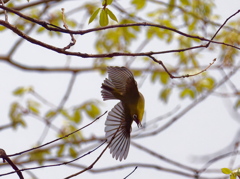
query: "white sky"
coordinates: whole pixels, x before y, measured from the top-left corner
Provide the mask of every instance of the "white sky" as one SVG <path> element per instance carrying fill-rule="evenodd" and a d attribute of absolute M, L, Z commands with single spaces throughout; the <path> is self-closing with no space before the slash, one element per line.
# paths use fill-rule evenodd
<path fill-rule="evenodd" d="M 185 115 L 169 128 L 155 137 L 150 137 L 133 141 L 145 146 L 151 146 L 151 149 L 171 159 L 184 163 L 193 167 L 202 167 L 203 163 L 199 164 L 192 161 L 193 156 L 209 154 L 213 153 L 226 146 L 234 137 L 239 127 L 238 123 L 231 117 L 229 100 L 223 100 L 213 96 L 207 99 Z M 9 122 L 8 112 L 10 104 L 15 101 L 22 102 L 31 97 L 29 96 L 20 100 L 12 95 L 12 91 L 21 86 L 33 86 L 35 90 L 50 101 L 57 105 L 62 98 L 65 92 L 71 76 L 67 73 L 50 73 L 28 72 L 17 69 L 1 61 L 0 66 L 0 107 L 1 119 L 0 126 Z M 20 127 L 15 131 L 11 130 L 1 131 L 0 139 L 1 147 L 9 154 L 16 153 L 30 148 L 39 138 L 42 133 L 43 128 L 43 124 L 34 118 L 28 117 L 27 122 L 28 126 L 26 130 Z M 180 105 L 182 109 L 192 102 L 189 100 L 179 100 L 176 93 L 167 105 L 158 100 L 159 92 L 162 86 L 158 84 L 152 85 L 147 79 L 139 90 L 144 94 L 146 102 L 146 121 L 165 114 Z M 100 94 L 100 87 L 103 80 L 106 76 L 100 76 L 99 73 L 84 73 L 78 75 L 71 94 L 66 104 L 67 107 L 78 104 L 85 100 L 92 99 L 102 100 Z M 64 65 L 68 57 L 47 50 L 24 41 L 22 49 L 14 55 L 14 59 L 20 63 L 31 65 L 42 65 L 46 64 L 50 66 Z M 145 154 L 131 146 L 128 158 L 121 163 L 111 158 L 108 149 L 94 168 L 99 168 L 134 162 L 146 163 L 155 162 L 165 167 L 169 167 L 168 165 L 150 156 Z M 65 166 L 50 168 L 32 171 L 42 178 L 49 178 L 60 179 L 78 171 L 78 170 Z M 238 10 L 240 1 L 236 0 L 227 1 L 223 0 L 216 0 L 217 6 L 215 11 L 221 14 L 221 19 L 218 23 L 222 23 L 225 19 Z M 150 177 L 152 178 L 186 178 L 183 177 L 153 170 L 138 168 L 130 178 L 133 179 L 138 179 Z M 134 168 L 127 168 L 127 169 L 97 174 L 93 174 L 86 172 L 80 176 L 89 179 L 98 178 L 122 178 L 129 174 Z M 0 55 L 6 53 L 16 38 L 12 32 L 0 33 Z M 91 53 L 91 42 L 94 42 L 94 37 L 91 35 L 77 37 L 78 44 L 72 49 Z M 90 127 L 83 131 L 84 135 L 92 134 L 104 136 L 104 127 L 105 117 Z M 67 44 L 70 38 L 66 36 L 62 39 L 55 38 L 51 39 L 40 35 L 39 39 L 43 40 L 61 47 Z M 72 58 L 71 65 L 81 67 L 91 65 L 91 59 Z M 88 165 L 96 158 L 101 150 L 98 151 L 84 158 L 78 162 Z M 102 103 L 102 112 L 111 110 L 116 101 Z M 47 142 L 56 138 L 55 133 L 50 131 L 52 135 L 47 137 L 43 142 Z M 228 167 L 226 162 L 219 162 L 214 166 L 217 168 Z M 66 11 L 78 1 L 70 1 L 67 7 L 64 5 Z M 16 174 L 3 177 L 5 179 L 16 179 Z M 11 171 L 10 167 L 4 167 L 0 173 Z M 85 118 L 81 126 L 90 121 Z M 213 59 L 216 54 L 212 57 L 205 59 L 207 64 L 209 59 Z M 122 64 L 115 61 L 112 65 L 118 65 Z M 30 178 L 24 171 L 23 173 L 26 178 Z"/>

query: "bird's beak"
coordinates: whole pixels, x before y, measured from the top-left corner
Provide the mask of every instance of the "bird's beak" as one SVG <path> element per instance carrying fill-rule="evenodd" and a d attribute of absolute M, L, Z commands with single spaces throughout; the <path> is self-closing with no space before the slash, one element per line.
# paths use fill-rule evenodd
<path fill-rule="evenodd" d="M 138 128 L 142 128 L 142 126 L 141 122 L 138 122 L 137 124 Z"/>
<path fill-rule="evenodd" d="M 136 123 L 137 123 L 138 128 L 142 127 L 142 125 L 140 121 L 137 116 L 138 115 L 133 115 L 133 118 Z"/>

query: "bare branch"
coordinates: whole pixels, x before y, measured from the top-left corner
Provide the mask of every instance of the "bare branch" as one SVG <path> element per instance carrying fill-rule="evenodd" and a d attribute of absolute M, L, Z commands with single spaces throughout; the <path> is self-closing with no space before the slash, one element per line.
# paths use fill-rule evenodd
<path fill-rule="evenodd" d="M 214 59 L 212 63 L 208 64 L 210 65 L 206 67 L 206 68 L 195 74 L 189 74 L 180 76 L 176 76 L 172 75 L 161 60 L 157 60 L 155 57 L 151 56 L 149 56 L 153 61 L 161 65 L 168 74 L 170 77 L 170 78 L 174 79 L 172 78 L 183 78 L 195 76 L 200 74 L 204 72 L 212 66 L 216 60 L 216 58 Z"/>
<path fill-rule="evenodd" d="M 201 45 L 190 47 L 189 48 L 172 50 L 163 51 L 151 52 L 153 51 L 148 52 L 134 53 L 116 52 L 104 54 L 90 54 L 78 52 L 72 52 L 63 50 L 65 49 L 60 48 L 44 43 L 29 36 L 25 34 L 10 24 L 5 22 L 5 21 L 0 20 L 0 24 L 11 30 L 26 40 L 32 43 L 43 47 L 56 52 L 67 55 L 78 56 L 84 58 L 106 58 L 106 57 L 110 58 L 120 56 L 148 56 L 160 54 L 170 53 L 177 52 L 181 52 L 194 49 L 201 48 L 205 48 L 208 46 L 204 45 Z M 236 46 L 229 44 L 226 43 L 209 40 L 202 37 L 187 35 L 185 36 L 187 37 L 194 38 L 198 39 L 202 41 L 206 41 L 217 44 L 224 45 L 240 50 L 240 48 Z M 136 24 L 115 25 L 114 28 L 121 27 L 140 26 L 147 26 L 146 22 L 145 24 L 140 23 L 136 23 Z M 94 30 L 88 31 L 90 32 L 100 30 L 104 30 L 104 28 L 95 28 Z M 74 34 L 83 34 L 81 33 L 71 33 Z M 171 30 L 176 31 L 178 30 L 173 29 Z M 147 25 L 150 26 L 155 26 L 153 25 Z M 181 32 L 182 36 L 184 33 Z M 106 26 L 105 29 L 107 28 Z"/>
<path fill-rule="evenodd" d="M 8 17 L 7 12 L 8 11 L 4 10 L 5 17 L 5 21 L 8 22 Z M 1 3 L 3 7 L 5 2 L 6 3 L 10 0 L 0 0 L 0 5 Z"/>
<path fill-rule="evenodd" d="M 46 143 L 37 147 L 32 148 L 21 152 L 9 155 L 8 155 L 9 157 L 23 154 L 23 153 L 30 152 L 30 151 L 38 149 L 48 145 L 55 142 L 70 136 L 71 135 L 79 131 L 80 131 L 85 128 L 89 126 L 95 122 L 99 119 L 104 115 L 108 112 L 107 111 L 105 112 L 94 120 L 88 124 L 79 129 L 68 134 L 62 137 L 60 137 L 56 139 Z"/>
<path fill-rule="evenodd" d="M 240 13 L 240 10 L 239 10 L 227 18 L 224 22 L 219 28 L 216 32 L 211 39 L 212 40 L 215 38 L 218 33 L 224 26 L 228 21 L 229 20 L 233 17 L 239 13 Z M 207 47 L 210 45 L 211 41 L 209 41 L 207 45 Z"/>
<path fill-rule="evenodd" d="M 191 171 L 192 172 L 197 172 L 197 169 L 193 168 L 188 166 L 175 161 L 168 158 L 153 151 L 147 148 L 132 141 L 131 144 L 139 149 L 144 151 L 145 152 L 146 152 L 151 155 L 155 157 L 168 163 L 181 168 L 187 170 Z"/>
<path fill-rule="evenodd" d="M 88 170 L 92 169 L 97 162 L 101 157 L 110 145 L 114 139 L 116 135 L 121 127 L 121 123 L 111 139 L 108 144 L 97 158 L 91 165 L 87 167 L 83 170 L 67 177 L 63 179 L 68 179 L 76 176 Z"/>
<path fill-rule="evenodd" d="M 211 91 L 209 91 L 200 97 L 198 100 L 194 101 L 180 112 L 175 116 L 168 122 L 159 128 L 154 131 L 140 135 L 136 136 L 136 138 L 148 137 L 149 136 L 155 135 L 165 130 L 169 127 L 180 118 L 193 108 L 203 101 L 213 93 L 214 91 L 215 90 L 221 86 L 227 81 L 237 72 L 239 68 L 234 68 L 234 69 L 221 79 L 218 84 L 215 85 Z"/>
<path fill-rule="evenodd" d="M 205 48 L 209 47 L 209 42 L 213 43 L 218 44 L 229 46 L 234 48 L 240 50 L 240 48 L 236 46 L 229 44 L 224 43 L 211 40 L 201 37 L 194 35 L 190 35 L 170 27 L 165 26 L 156 24 L 146 23 L 123 24 L 96 28 L 86 30 L 74 31 L 64 29 L 48 23 L 47 22 L 38 20 L 24 15 L 19 12 L 7 7 L 3 6 L 0 5 L 0 8 L 4 9 L 16 14 L 25 19 L 38 24 L 44 27 L 49 30 L 59 32 L 73 34 L 78 34 L 82 35 L 88 33 L 103 30 L 122 27 L 126 27 L 143 26 L 160 28 L 172 31 L 186 37 L 191 38 L 198 39 L 202 41 L 207 41 L 208 43 L 208 44 L 191 47 L 185 49 L 181 49 L 164 51 L 154 52 L 132 53 L 126 53 L 118 52 L 106 54 L 94 54 L 92 55 L 84 53 L 76 52 L 70 52 L 63 50 L 65 49 L 55 47 L 37 40 L 30 37 L 23 33 L 19 30 L 13 26 L 6 22 L 0 20 L 0 24 L 1 24 L 14 32 L 23 38 L 30 42 L 60 53 L 67 55 L 78 56 L 85 58 L 101 58 L 119 56 L 149 56 L 157 54 L 169 53 L 176 52 L 180 52 L 193 49 L 200 48 Z M 236 13 L 235 13 L 226 20 L 228 20 L 239 12 L 238 10 Z M 216 36 L 219 31 L 217 31 L 213 37 L 212 38 L 212 39 Z"/>
<path fill-rule="evenodd" d="M 127 178 L 135 172 L 138 167 L 137 165 L 132 172 L 125 177 L 123 178 L 126 179 Z"/>
<path fill-rule="evenodd" d="M 20 179 L 24 179 L 23 175 L 22 174 L 22 173 L 18 168 L 11 160 L 6 154 L 6 152 L 2 149 L 0 149 L 0 158 L 2 158 L 4 163 L 6 160 L 16 172 Z"/>
<path fill-rule="evenodd" d="M 66 50 L 69 49 L 73 46 L 75 45 L 76 41 L 76 40 L 73 35 L 74 34 L 70 34 L 72 42 L 70 43 L 68 44 L 70 45 L 68 45 L 62 49 Z M 60 9 L 62 10 L 62 18 L 64 25 L 63 26 L 68 30 L 69 30 L 66 20 L 66 18 L 64 12 L 64 8 Z"/>
<path fill-rule="evenodd" d="M 0 176 L 3 176 L 15 173 L 16 172 L 23 171 L 33 170 L 38 169 L 44 168 L 53 167 L 64 165 L 70 164 L 71 163 L 84 157 L 90 154 L 95 151 L 103 145 L 106 141 L 105 141 L 102 143 L 94 149 L 81 156 L 74 159 L 70 161 L 66 162 L 59 163 L 57 164 L 49 165 L 45 165 L 37 167 L 26 168 L 24 169 L 19 170 L 15 170 L 15 172 L 12 172 L 7 173 L 3 174 L 0 174 Z M 0 151 L 1 153 L 1 148 Z"/>

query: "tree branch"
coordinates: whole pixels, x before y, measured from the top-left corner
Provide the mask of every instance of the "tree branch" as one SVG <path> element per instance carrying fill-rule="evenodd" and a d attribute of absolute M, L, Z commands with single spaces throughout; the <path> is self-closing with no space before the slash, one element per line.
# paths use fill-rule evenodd
<path fill-rule="evenodd" d="M 168 122 L 161 127 L 157 129 L 154 131 L 140 135 L 136 136 L 136 138 L 139 138 L 151 136 L 159 133 L 165 130 L 169 127 L 180 118 L 197 105 L 201 102 L 203 101 L 218 88 L 223 85 L 227 81 L 240 69 L 238 68 L 234 68 L 234 69 L 221 79 L 218 84 L 215 85 L 211 91 L 209 91 L 205 94 L 201 96 L 198 100 L 194 101 L 175 116 Z"/>
<path fill-rule="evenodd" d="M 56 139 L 46 143 L 37 147 L 32 148 L 21 152 L 9 155 L 8 155 L 9 157 L 23 154 L 24 153 L 30 152 L 30 151 L 38 149 L 48 145 L 55 142 L 70 136 L 71 135 L 79 131 L 80 131 L 89 126 L 95 122 L 99 119 L 104 115 L 108 112 L 107 111 L 105 112 L 94 120 L 88 124 L 84 126 L 79 129 L 72 132 L 62 137 L 60 137 Z"/>
<path fill-rule="evenodd" d="M 216 60 L 216 59 L 217 58 L 213 59 L 213 62 L 209 64 L 206 68 L 197 73 L 193 74 L 189 74 L 180 76 L 176 76 L 172 75 L 161 60 L 157 60 L 155 57 L 151 56 L 149 56 L 153 61 L 161 65 L 168 74 L 170 77 L 170 78 L 174 79 L 172 78 L 181 78 L 192 77 L 200 74 L 204 72 L 212 66 Z"/>
<path fill-rule="evenodd" d="M 22 174 L 22 173 L 18 168 L 11 160 L 6 154 L 6 152 L 2 149 L 0 149 L 0 158 L 2 158 L 4 163 L 6 160 L 10 166 L 11 164 L 11 166 L 16 172 L 20 179 L 24 179 L 23 175 Z"/>

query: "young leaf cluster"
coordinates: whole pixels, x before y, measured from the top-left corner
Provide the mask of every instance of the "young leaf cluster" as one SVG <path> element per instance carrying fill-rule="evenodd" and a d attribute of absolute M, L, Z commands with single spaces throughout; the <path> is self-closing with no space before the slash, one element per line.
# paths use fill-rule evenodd
<path fill-rule="evenodd" d="M 119 21 L 117 19 L 113 12 L 109 9 L 106 7 L 111 4 L 113 0 L 103 0 L 102 5 L 104 6 L 101 8 L 99 8 L 96 10 L 94 12 L 91 16 L 88 23 L 90 24 L 92 22 L 96 19 L 98 14 L 100 14 L 99 17 L 99 22 L 100 26 L 107 26 L 109 23 L 109 18 L 117 22 Z"/>
<path fill-rule="evenodd" d="M 237 177 L 240 177 L 240 168 L 233 170 L 233 171 L 228 168 L 223 168 L 221 169 L 222 173 L 226 174 L 230 176 L 230 179 L 237 179 Z"/>

